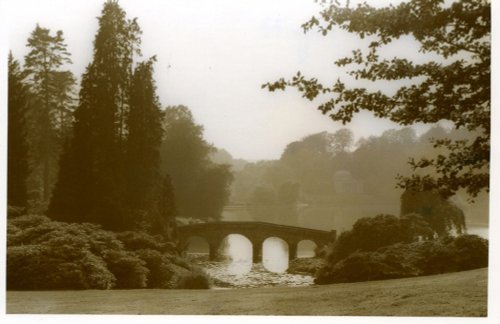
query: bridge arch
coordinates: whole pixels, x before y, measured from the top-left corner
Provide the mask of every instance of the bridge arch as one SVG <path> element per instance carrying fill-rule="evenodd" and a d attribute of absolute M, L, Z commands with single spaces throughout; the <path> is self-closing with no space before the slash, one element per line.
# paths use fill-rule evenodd
<path fill-rule="evenodd" d="M 268 270 L 272 272 L 283 272 L 288 268 L 290 257 L 289 252 L 289 245 L 286 241 L 281 238 L 274 236 L 270 236 L 264 240 L 262 250 L 262 265 Z"/>
<path fill-rule="evenodd" d="M 314 257 L 316 254 L 316 249 L 318 248 L 318 244 L 312 240 L 306 239 L 299 241 L 297 247 L 297 257 L 300 258 Z"/>
<path fill-rule="evenodd" d="M 238 234 L 230 234 L 224 238 L 221 245 L 222 245 L 219 251 L 229 258 L 229 264 L 227 269 L 229 273 L 236 274 L 243 274 L 247 273 L 251 271 L 253 260 L 253 245 L 251 241 L 246 237 L 242 235 Z"/>
<path fill-rule="evenodd" d="M 185 239 L 185 243 L 186 243 L 185 249 L 187 253 L 196 254 L 201 254 L 208 253 L 209 251 L 209 244 L 207 240 L 203 236 L 197 235 L 192 235 Z"/>
<path fill-rule="evenodd" d="M 240 234 L 235 233 L 233 234 L 229 234 L 225 236 L 221 243 L 221 247 L 220 245 L 219 250 L 220 252 L 224 246 L 225 250 L 222 252 L 230 257 L 235 261 L 237 261 L 242 258 L 242 259 L 246 259 L 247 257 L 252 258 L 253 249 L 253 245 L 251 240 L 247 237 Z"/>

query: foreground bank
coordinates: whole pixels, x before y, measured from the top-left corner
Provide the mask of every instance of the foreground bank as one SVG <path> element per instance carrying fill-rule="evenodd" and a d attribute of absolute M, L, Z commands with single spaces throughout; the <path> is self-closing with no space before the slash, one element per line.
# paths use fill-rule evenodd
<path fill-rule="evenodd" d="M 27 292 L 13 291 L 7 292 L 7 314 L 164 314 L 179 315 L 183 314 L 204 315 L 243 315 L 247 314 L 260 315 L 349 315 L 368 316 L 381 315 L 404 316 L 487 316 L 487 289 L 488 273 L 487 268 L 468 271 L 424 277 L 320 286 L 213 290 L 128 290 L 44 291 Z"/>

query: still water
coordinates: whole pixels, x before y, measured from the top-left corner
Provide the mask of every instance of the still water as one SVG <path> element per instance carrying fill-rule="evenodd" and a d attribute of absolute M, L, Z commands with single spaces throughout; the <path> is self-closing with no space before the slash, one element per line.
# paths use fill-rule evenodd
<path fill-rule="evenodd" d="M 245 288 L 260 287 L 283 286 L 307 286 L 313 284 L 314 279 L 311 275 L 291 274 L 286 272 L 289 265 L 288 260 L 288 246 L 286 242 L 279 238 L 271 237 L 265 240 L 262 247 L 262 258 L 261 263 L 253 264 L 253 251 L 251 242 L 244 236 L 236 234 L 232 234 L 227 236 L 221 245 L 219 252 L 222 260 L 214 261 L 208 261 L 208 246 L 204 246 L 202 241 L 193 242 L 199 248 L 191 249 L 191 252 L 187 254 L 214 279 L 214 284 L 215 288 Z M 314 243 L 305 241 L 299 245 L 298 257 L 314 256 Z"/>
<path fill-rule="evenodd" d="M 489 228 L 486 226 L 482 225 L 468 225 L 467 228 L 467 234 L 472 234 L 480 236 L 486 239 L 489 239 Z"/>

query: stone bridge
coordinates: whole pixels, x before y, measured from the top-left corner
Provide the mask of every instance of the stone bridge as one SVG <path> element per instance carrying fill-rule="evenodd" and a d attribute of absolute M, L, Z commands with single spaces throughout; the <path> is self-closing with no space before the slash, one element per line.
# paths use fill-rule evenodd
<path fill-rule="evenodd" d="M 214 260 L 217 258 L 218 250 L 222 241 L 230 234 L 239 234 L 245 237 L 252 243 L 253 251 L 253 262 L 256 263 L 260 262 L 262 257 L 262 248 L 264 240 L 270 237 L 276 237 L 282 239 L 288 244 L 289 258 L 291 260 L 297 258 L 297 247 L 299 242 L 303 240 L 309 240 L 314 242 L 318 247 L 322 247 L 336 239 L 336 230 L 327 231 L 261 222 L 233 222 L 225 221 L 219 222 L 203 223 L 179 226 L 178 231 L 181 241 L 188 242 L 190 237 L 197 236 L 203 238 L 208 242 L 209 248 L 209 259 Z"/>

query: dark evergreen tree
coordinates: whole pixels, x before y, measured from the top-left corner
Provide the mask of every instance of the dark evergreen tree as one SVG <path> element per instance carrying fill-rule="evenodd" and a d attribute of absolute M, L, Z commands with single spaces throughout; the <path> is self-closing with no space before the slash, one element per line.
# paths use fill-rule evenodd
<path fill-rule="evenodd" d="M 52 74 L 52 81 L 54 85 L 54 100 L 52 109 L 53 125 L 56 133 L 57 141 L 60 147 L 62 147 L 70 133 L 73 121 L 74 113 L 76 106 L 76 99 L 74 95 L 74 87 L 76 80 L 73 74 L 69 71 L 57 71 Z"/>
<path fill-rule="evenodd" d="M 177 231 L 176 220 L 177 212 L 176 201 L 171 179 L 169 175 L 166 175 L 161 177 L 162 181 L 161 184 L 155 192 L 157 193 L 155 204 L 156 208 L 153 214 L 153 219 L 151 223 L 151 232 L 154 234 L 160 234 L 166 237 L 167 240 L 172 241 L 177 241 Z"/>
<path fill-rule="evenodd" d="M 26 206 L 27 202 L 27 188 L 26 183 L 28 175 L 28 149 L 26 139 L 27 134 L 25 117 L 28 106 L 28 91 L 22 81 L 23 77 L 19 64 L 9 52 L 8 63 L 8 158 L 7 165 L 8 169 L 7 174 L 7 202 L 9 206 Z"/>
<path fill-rule="evenodd" d="M 109 229 L 128 229 L 132 226 L 126 216 L 126 186 L 124 161 L 126 157 L 125 150 L 125 143 L 127 132 L 126 119 L 129 109 L 133 54 L 138 52 L 138 47 L 140 30 L 135 20 L 127 20 L 125 13 L 116 1 L 107 1 L 99 18 L 99 28 L 94 41 L 93 60 L 83 77 L 79 105 L 75 114 L 74 135 L 61 164 L 60 180 L 49 210 L 49 215 L 62 220 L 85 221 L 98 223 Z"/>
<path fill-rule="evenodd" d="M 29 115 L 29 125 L 30 167 L 31 171 L 30 180 L 30 193 L 32 199 L 45 205 L 49 201 L 57 173 L 57 162 L 63 141 L 63 135 L 60 131 L 68 128 L 71 121 L 72 99 L 71 93 L 75 80 L 71 72 L 60 70 L 67 63 L 71 63 L 70 56 L 65 44 L 62 31 L 57 31 L 56 35 L 52 36 L 49 29 L 43 28 L 37 25 L 27 42 L 30 51 L 25 57 L 25 64 L 26 80 L 34 96 Z M 65 111 L 65 118 L 61 119 L 61 111 Z"/>
<path fill-rule="evenodd" d="M 132 222 L 144 221 L 151 226 L 150 219 L 155 200 L 155 190 L 161 185 L 159 167 L 159 149 L 162 138 L 162 115 L 159 100 L 156 94 L 156 88 L 153 78 L 153 65 L 155 57 L 137 65 L 133 77 L 130 98 L 130 109 L 127 120 L 128 132 L 126 159 L 127 193 L 127 202 L 131 210 Z"/>
<path fill-rule="evenodd" d="M 48 211 L 49 215 L 53 218 L 59 220 L 73 222 L 90 222 L 89 215 L 91 208 L 93 190 L 94 176 L 92 172 L 93 149 L 91 139 L 91 120 L 93 119 L 91 107 L 94 101 L 91 89 L 94 82 L 92 78 L 94 75 L 91 64 L 89 65 L 82 77 L 81 87 L 79 95 L 79 104 L 74 114 L 75 121 L 73 125 L 71 137 L 67 139 L 59 163 L 59 172 L 58 179 L 53 192 Z"/>

